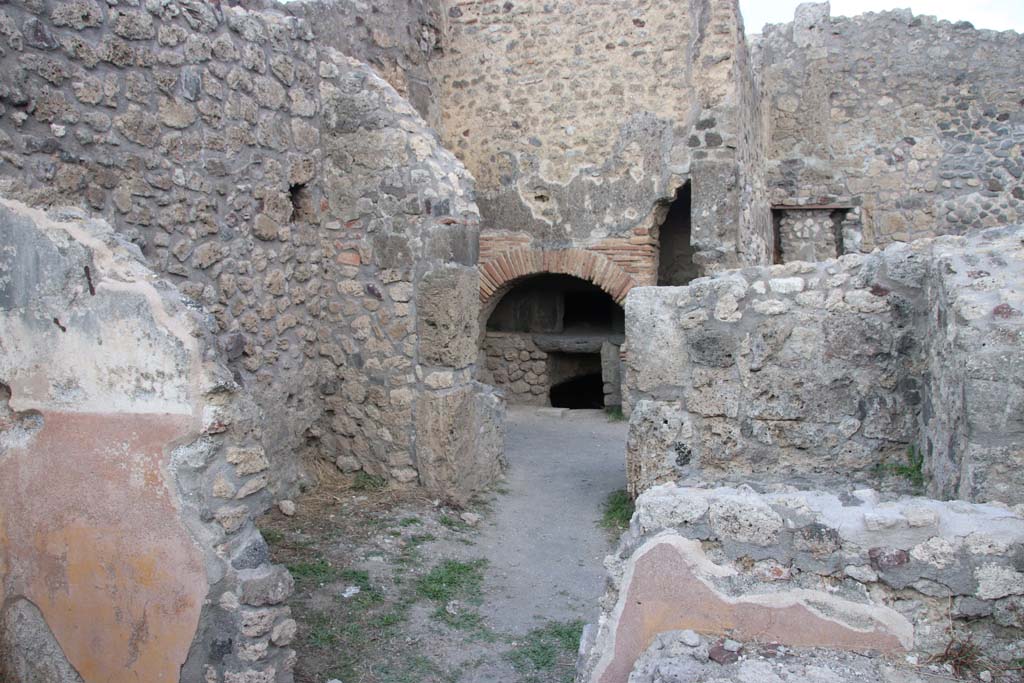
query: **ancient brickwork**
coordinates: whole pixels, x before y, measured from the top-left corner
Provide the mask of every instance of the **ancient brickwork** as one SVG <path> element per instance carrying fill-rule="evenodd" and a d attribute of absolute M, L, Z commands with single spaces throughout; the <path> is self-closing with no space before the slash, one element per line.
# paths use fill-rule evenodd
<path fill-rule="evenodd" d="M 986 230 L 969 238 L 947 237 L 894 246 L 868 256 L 854 254 L 816 264 L 804 262 L 734 271 L 678 288 L 634 288 L 627 297 L 625 398 L 632 412 L 627 458 L 630 487 L 635 492 L 696 470 L 710 476 L 786 473 L 790 477 L 837 472 L 861 480 L 886 463 L 905 465 L 908 446 L 921 455 L 931 494 L 1021 503 L 1021 406 L 1024 371 L 1020 358 L 1022 233 L 1019 228 Z"/>
<path fill-rule="evenodd" d="M 852 17 L 830 17 L 828 3 L 802 5 L 793 24 L 769 26 L 757 45 L 757 68 L 763 80 L 770 122 L 769 179 L 772 203 L 828 204 L 852 196 L 864 207 L 864 240 L 860 248 L 866 251 L 888 243 L 1020 221 L 1024 207 L 1023 159 L 1024 115 L 1017 86 L 1024 81 L 1024 37 L 1016 33 L 976 30 L 967 22 L 954 24 L 929 17 L 916 17 L 904 10 Z"/>
<path fill-rule="evenodd" d="M 475 298 L 477 213 L 468 176 L 407 102 L 367 67 L 328 48 L 315 47 L 310 22 L 275 9 L 259 12 L 188 0 L 138 8 L 106 7 L 92 0 L 6 5 L 0 17 L 9 50 L 5 54 L 2 182 L 7 192 L 37 205 L 82 204 L 108 217 L 117 230 L 133 239 L 156 269 L 174 277 L 181 290 L 214 315 L 236 377 L 268 407 L 265 441 L 275 488 L 295 481 L 303 454 L 339 458 L 345 469 L 362 468 L 398 482 L 416 481 L 419 473 L 414 445 L 416 401 L 427 392 L 473 391 L 473 354 L 464 349 L 447 355 L 435 349 L 461 336 L 476 339 L 476 318 L 464 313 Z M 420 297 L 441 278 L 450 284 L 443 299 L 425 304 Z"/>
<path fill-rule="evenodd" d="M 487 264 L 507 245 L 528 245 L 537 252 L 581 248 L 599 251 L 643 284 L 655 283 L 657 275 L 657 229 L 677 189 L 690 179 L 694 187 L 694 241 L 702 273 L 742 263 L 762 263 L 768 260 L 771 233 L 766 204 L 756 203 L 764 188 L 759 173 L 758 99 L 734 2 L 648 0 L 631 5 L 625 15 L 614 3 L 553 4 L 529 0 L 517 3 L 446 1 L 443 53 L 432 62 L 442 103 L 441 136 L 477 178 Z"/>
<path fill-rule="evenodd" d="M 293 583 L 285 568 L 269 564 L 269 550 L 251 520 L 266 507 L 269 462 L 262 448 L 263 412 L 240 390 L 217 347 L 213 320 L 145 266 L 137 249 L 117 236 L 107 224 L 64 209 L 55 217 L 2 199 L 0 226 L 5 248 L 0 253 L 0 497 L 15 504 L 0 505 L 0 577 L 4 609 L 0 617 L 0 679 L 73 683 L 132 679 L 181 681 L 289 680 L 295 653 L 288 649 L 296 628 L 284 603 Z"/>
<path fill-rule="evenodd" d="M 737 661 L 743 649 L 753 658 L 760 646 L 810 647 L 894 653 L 917 652 L 919 661 L 945 650 L 951 625 L 960 637 L 974 642 L 993 659 L 986 667 L 1021 657 L 1021 603 L 1024 598 L 1024 574 L 1012 559 L 1024 549 L 1024 516 L 1004 507 L 913 498 L 883 499 L 874 489 L 795 490 L 791 487 L 732 488 L 667 484 L 652 488 L 639 497 L 630 528 L 615 554 L 606 559 L 610 581 L 599 625 L 590 631 L 579 681 L 590 683 L 661 680 L 629 675 L 643 652 L 662 634 L 683 635 L 691 648 L 702 644 L 697 632 L 718 640 L 717 652 L 703 651 L 720 665 Z M 778 678 L 724 678 L 713 665 L 716 680 L 774 680 Z M 831 659 L 824 655 L 817 662 L 825 668 Z M 914 680 L 895 675 L 891 680 Z"/>

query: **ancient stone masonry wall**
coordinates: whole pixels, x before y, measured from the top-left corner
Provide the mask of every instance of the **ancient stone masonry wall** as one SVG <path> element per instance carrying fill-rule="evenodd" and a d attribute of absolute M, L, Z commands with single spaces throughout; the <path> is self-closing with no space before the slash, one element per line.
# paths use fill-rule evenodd
<path fill-rule="evenodd" d="M 360 0 L 309 0 L 300 2 L 290 2 L 279 8 L 304 19 L 315 33 L 317 47 L 330 47 L 368 64 L 403 96 L 431 126 L 436 128 L 440 118 L 440 104 L 428 63 L 440 46 L 441 9 L 438 0 L 374 0 L 367 2 Z"/>
<path fill-rule="evenodd" d="M 632 411 L 628 453 L 630 483 L 635 492 L 693 469 L 733 474 L 784 471 L 790 474 L 842 471 L 853 477 L 871 470 L 879 461 L 902 453 L 915 435 L 912 349 L 918 342 L 913 303 L 922 295 L 917 253 L 908 248 L 866 257 L 854 255 L 816 264 L 802 262 L 764 268 L 745 269 L 695 281 L 685 288 L 636 288 L 627 299 L 625 398 Z"/>
<path fill-rule="evenodd" d="M 86 204 L 139 244 L 149 262 L 216 317 L 221 341 L 239 381 L 267 409 L 264 439 L 276 489 L 294 482 L 302 455 L 329 457 L 347 470 L 362 468 L 395 481 L 416 481 L 439 448 L 432 422 L 418 419 L 419 398 L 430 414 L 443 393 L 458 394 L 466 415 L 480 423 L 469 441 L 493 434 L 494 400 L 471 382 L 472 349 L 477 324 L 461 314 L 475 305 L 477 216 L 468 175 L 406 101 L 366 66 L 328 48 L 317 49 L 309 21 L 275 9 L 259 12 L 190 0 L 148 4 L 143 8 L 102 6 L 93 0 L 38 1 L 0 9 L 0 23 L 5 39 L 0 179 L 7 192 L 37 205 Z M 494 438 L 474 452 L 497 462 Z M 417 459 L 417 434 L 425 428 L 434 434 L 419 441 L 427 457 Z"/>
<path fill-rule="evenodd" d="M 537 347 L 530 335 L 514 333 L 488 332 L 485 336 L 481 352 L 483 356 L 481 380 L 497 387 L 506 392 L 510 403 L 538 405 L 549 405 L 548 396 L 551 386 L 551 379 L 548 373 L 548 354 Z"/>
<path fill-rule="evenodd" d="M 840 473 L 853 480 L 868 480 L 881 464 L 905 464 L 908 446 L 922 456 L 930 494 L 1021 503 L 1023 452 L 1021 435 L 1020 281 L 1022 228 L 985 230 L 968 238 L 947 237 L 894 246 L 867 256 L 853 254 L 820 263 L 797 263 L 732 271 L 679 288 L 636 288 L 627 296 L 625 400 L 632 413 L 626 454 L 632 492 L 694 472 L 711 477 L 783 474 L 792 478 Z"/>
<path fill-rule="evenodd" d="M 770 229 L 766 204 L 756 211 L 754 197 L 764 189 L 757 178 L 758 108 L 735 3 L 725 0 L 682 2 L 647 0 L 628 6 L 608 1 L 553 4 L 539 0 L 467 2 L 447 0 L 441 55 L 432 62 L 442 101 L 442 137 L 476 177 L 483 220 L 484 269 L 498 254 L 528 246 L 538 253 L 575 247 L 600 252 L 640 285 L 657 282 L 657 228 L 676 192 L 689 179 L 693 185 L 694 239 L 703 273 L 742 263 L 767 262 Z"/>
<path fill-rule="evenodd" d="M 926 469 L 936 495 L 974 500 L 1019 501 L 1024 480 L 1020 472 L 1024 456 L 1024 241 L 1019 233 L 1003 235 L 992 229 L 990 242 L 972 250 L 962 250 L 962 239 L 935 245 L 936 257 L 927 282 L 928 352 L 920 419 L 920 444 L 926 455 Z"/>
<path fill-rule="evenodd" d="M 757 70 L 762 78 L 770 121 L 769 180 L 773 205 L 863 206 L 863 251 L 888 243 L 1018 222 L 1024 214 L 1024 110 L 1019 93 L 1024 80 L 1024 37 L 1016 33 L 976 30 L 965 22 L 953 24 L 901 10 L 853 17 L 830 17 L 828 3 L 801 5 L 792 24 L 769 26 L 755 47 Z M 848 243 L 847 252 L 859 247 Z"/>
<path fill-rule="evenodd" d="M 116 680 L 229 682 L 233 681 L 289 681 L 295 653 L 287 648 L 297 629 L 284 603 L 293 583 L 285 568 L 269 564 L 269 550 L 251 520 L 267 506 L 268 460 L 261 446 L 263 415 L 240 390 L 217 347 L 213 320 L 142 264 L 142 255 L 101 221 L 84 219 L 80 211 L 64 209 L 52 216 L 0 199 L 0 492 L 0 680 L 93 683 Z"/>
<path fill-rule="evenodd" d="M 1024 550 L 1024 519 L 1019 508 L 903 497 L 884 499 L 873 489 L 797 490 L 791 486 L 721 487 L 667 483 L 650 489 L 639 497 L 632 521 L 616 552 L 606 559 L 610 580 L 599 623 L 586 629 L 579 683 L 614 683 L 683 680 L 776 680 L 783 648 L 829 648 L 812 658 L 816 675 L 782 680 L 918 680 L 912 671 L 894 672 L 909 651 L 921 662 L 945 649 L 953 630 L 958 638 L 976 643 L 990 660 L 985 666 L 1008 664 L 1021 656 L 1024 646 L 1020 638 L 1024 577 L 1017 559 Z M 825 675 L 837 649 L 897 655 L 879 661 L 892 675 L 862 679 Z M 740 660 L 759 665 L 748 678 L 727 676 L 727 666 Z M 691 652 L 684 662 L 674 658 Z"/>

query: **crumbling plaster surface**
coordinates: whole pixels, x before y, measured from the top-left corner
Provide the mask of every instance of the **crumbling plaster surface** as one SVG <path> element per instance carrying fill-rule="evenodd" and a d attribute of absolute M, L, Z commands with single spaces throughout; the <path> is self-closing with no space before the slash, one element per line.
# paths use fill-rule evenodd
<path fill-rule="evenodd" d="M 416 34 L 433 10 L 412 6 L 398 14 L 412 23 L 384 30 L 380 17 L 342 40 L 333 21 L 351 15 L 353 6 L 268 7 L 259 11 L 188 0 L 133 7 L 109 7 L 91 0 L 6 5 L 0 12 L 0 29 L 8 49 L 2 59 L 4 111 L 0 119 L 0 184 L 8 194 L 40 206 L 79 204 L 102 215 L 140 246 L 149 263 L 216 318 L 220 344 L 245 391 L 266 408 L 263 443 L 271 465 L 268 486 L 275 495 L 287 494 L 300 476 L 303 457 L 329 458 L 348 471 L 361 469 L 400 484 L 421 481 L 417 447 L 437 448 L 430 438 L 416 439 L 418 399 L 474 387 L 479 419 L 501 419 L 485 389 L 473 384 L 475 354 L 465 350 L 476 338 L 475 316 L 478 216 L 470 177 L 408 102 L 368 66 L 328 46 L 359 44 L 367 57 L 411 75 L 419 67 L 405 59 L 420 49 Z M 440 278 L 446 295 L 431 303 L 422 296 Z M 314 42 L 314 21 L 324 24 L 325 41 Z M 496 461 L 499 455 L 492 441 L 479 447 Z M 461 350 L 445 355 L 434 350 L 446 343 Z"/>
<path fill-rule="evenodd" d="M 951 23 L 901 10 L 846 17 L 829 17 L 829 3 L 801 4 L 792 23 L 768 26 L 754 47 L 756 69 L 763 81 L 770 132 L 768 177 L 772 204 L 824 204 L 853 202 L 863 206 L 864 252 L 889 243 L 1019 222 L 1024 208 L 1024 156 L 1024 109 L 1020 104 L 1020 84 L 1024 82 L 1024 37 L 1012 31 L 975 30 L 968 22 Z"/>
<path fill-rule="evenodd" d="M 1021 355 L 1024 227 L 984 230 L 969 237 L 945 237 L 894 246 L 866 256 L 854 254 L 818 263 L 803 262 L 734 271 L 693 281 L 688 287 L 634 288 L 627 297 L 625 397 L 631 416 L 627 455 L 630 488 L 634 493 L 695 471 L 707 477 L 786 474 L 789 478 L 838 472 L 863 480 L 881 463 L 904 463 L 909 445 L 923 456 L 930 494 L 1021 503 L 1021 426 L 1024 359 Z"/>
<path fill-rule="evenodd" d="M 103 221 L 88 220 L 73 210 L 50 216 L 7 199 L 0 201 L 0 378 L 4 402 L 0 419 L 0 497 L 9 503 L 0 509 L 0 561 L 4 606 L 0 669 L 20 681 L 197 681 L 209 671 L 240 674 L 254 666 L 288 675 L 292 653 L 267 640 L 253 643 L 243 632 L 237 598 L 218 605 L 218 599 L 240 593 L 249 605 L 283 601 L 291 587 L 287 572 L 267 564 L 269 553 L 249 519 L 265 505 L 256 493 L 266 485 L 266 461 L 258 447 L 258 410 L 241 396 L 214 343 L 212 321 L 146 268 L 134 246 L 120 240 Z M 256 590 L 256 576 L 278 578 L 275 596 Z M 232 456 L 240 451 L 253 454 L 244 464 Z M 269 619 L 289 620 L 286 607 Z M 51 661 L 33 659 L 31 654 L 46 651 Z M 214 621 L 221 625 L 217 633 L 208 631 Z"/>
<path fill-rule="evenodd" d="M 1000 662 L 1020 657 L 1020 602 L 1024 593 L 1024 577 L 1014 559 L 1024 543 L 1024 517 L 1006 507 L 911 498 L 883 501 L 873 489 L 797 490 L 791 486 L 723 487 L 697 483 L 687 487 L 669 483 L 651 488 L 639 497 L 633 520 L 616 553 L 606 559 L 610 581 L 599 622 L 585 637 L 586 652 L 578 681 L 625 682 L 638 659 L 659 634 L 686 629 L 754 644 L 773 643 L 791 647 L 825 647 L 861 651 L 936 653 L 945 647 L 950 620 Z"/>
<path fill-rule="evenodd" d="M 735 2 L 673 2 L 654 0 L 631 4 L 627 12 L 614 3 L 555 4 L 527 0 L 514 3 L 447 2 L 441 54 L 432 62 L 442 101 L 441 137 L 477 177 L 484 239 L 494 253 L 528 244 L 537 249 L 589 248 L 629 262 L 628 270 L 640 283 L 653 284 L 657 276 L 656 228 L 677 188 L 689 179 L 694 185 L 694 239 L 703 273 L 743 263 L 766 262 L 771 246 L 767 207 L 751 200 L 764 191 L 757 163 L 760 153 L 759 105 Z"/>

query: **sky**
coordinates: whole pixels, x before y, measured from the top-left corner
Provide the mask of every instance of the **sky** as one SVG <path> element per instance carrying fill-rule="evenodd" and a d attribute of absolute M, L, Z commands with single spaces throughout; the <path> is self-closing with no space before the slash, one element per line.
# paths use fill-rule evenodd
<path fill-rule="evenodd" d="M 923 0 L 831 0 L 831 16 L 852 16 L 868 12 L 909 7 L 915 15 L 931 15 L 950 21 L 968 20 L 977 28 L 1000 30 L 1012 29 L 1024 34 L 1024 0 Z M 739 0 L 747 34 L 760 33 L 764 23 L 782 23 L 791 21 L 799 0 Z"/>

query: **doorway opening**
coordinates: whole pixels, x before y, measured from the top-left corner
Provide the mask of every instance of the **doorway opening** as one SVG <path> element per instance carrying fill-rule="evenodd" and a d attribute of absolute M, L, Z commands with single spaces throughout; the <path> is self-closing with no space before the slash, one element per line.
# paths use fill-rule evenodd
<path fill-rule="evenodd" d="M 691 196 L 691 186 L 689 181 L 677 190 L 674 201 L 670 204 L 665 218 L 658 229 L 659 241 L 658 286 L 684 286 L 700 275 L 698 267 L 694 262 L 695 250 L 692 243 Z"/>
<path fill-rule="evenodd" d="M 509 404 L 527 404 L 578 409 L 598 409 L 621 404 L 619 377 L 619 350 L 624 338 L 624 311 L 605 291 L 583 279 L 561 274 L 540 274 L 522 279 L 499 301 L 487 319 L 482 346 L 481 379 L 504 390 Z"/>

